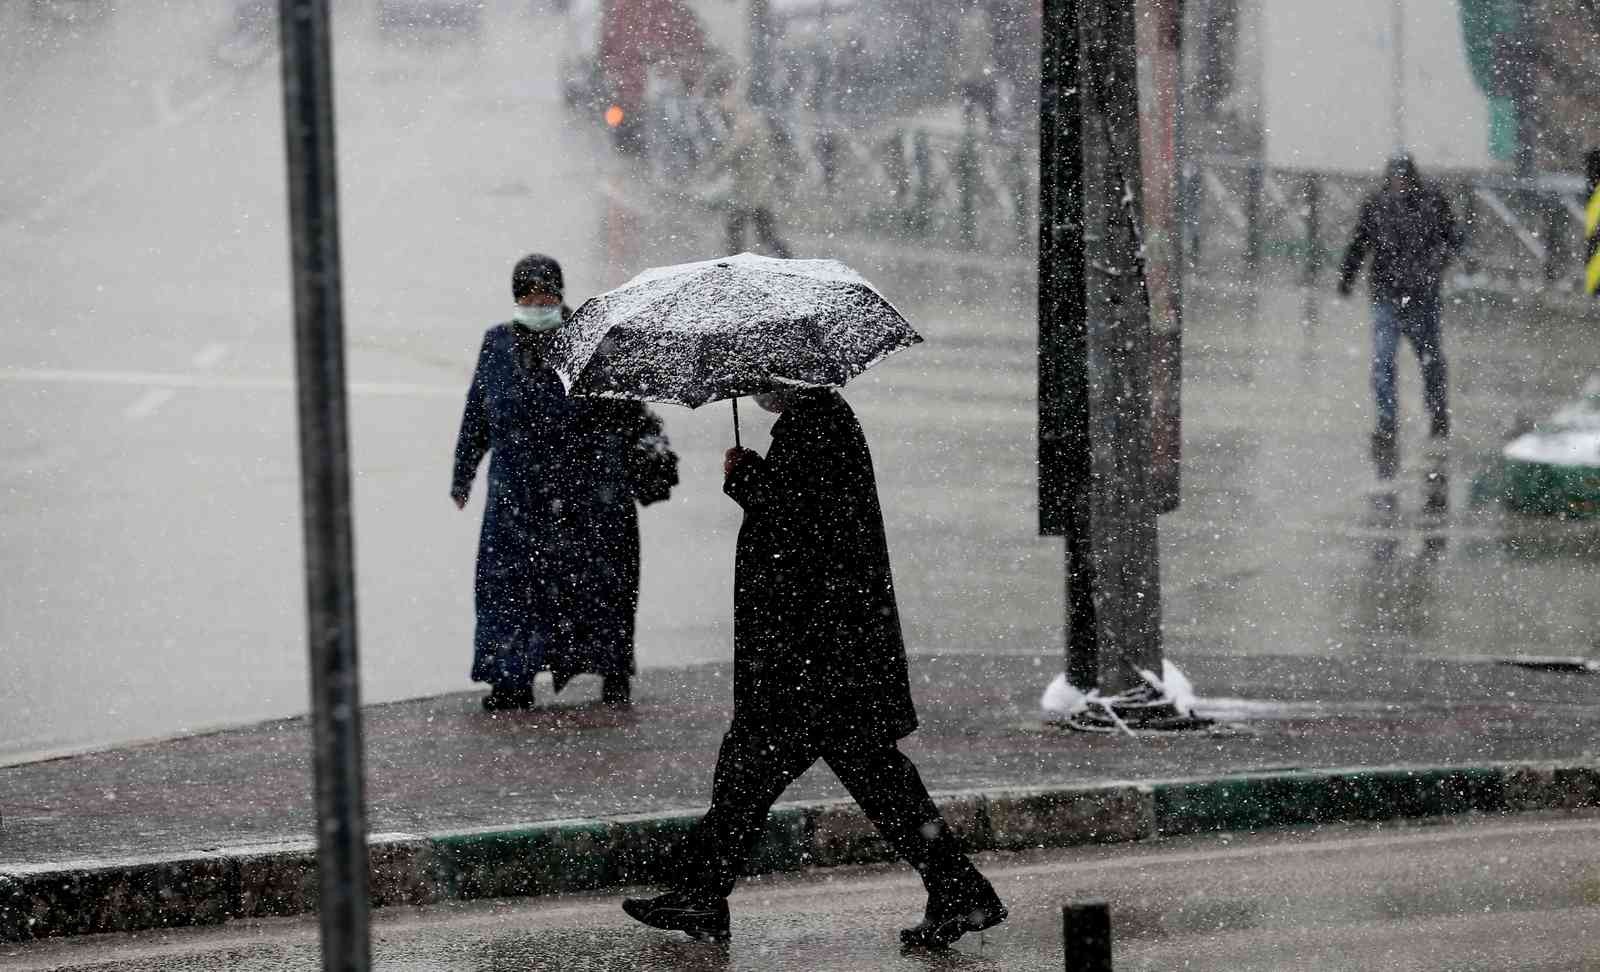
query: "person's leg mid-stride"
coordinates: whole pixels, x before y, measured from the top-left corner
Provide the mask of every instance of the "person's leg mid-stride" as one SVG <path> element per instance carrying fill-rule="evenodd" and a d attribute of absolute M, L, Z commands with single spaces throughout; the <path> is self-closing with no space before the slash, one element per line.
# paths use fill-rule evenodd
<path fill-rule="evenodd" d="M 720 943 L 731 939 L 727 898 L 765 824 L 768 812 L 786 787 L 820 758 L 825 760 L 885 839 L 919 872 L 929 893 L 923 921 L 900 934 L 904 944 L 932 948 L 946 947 L 964 934 L 998 925 L 1008 914 L 991 886 L 966 857 L 932 801 L 914 765 L 892 741 L 854 740 L 842 745 L 801 736 L 753 733 L 736 726 L 725 735 L 717 762 L 710 808 L 676 851 L 670 891 L 652 898 L 626 899 L 622 907 L 631 916 L 652 927 L 685 932 L 697 940 Z"/>
<path fill-rule="evenodd" d="M 1450 416 L 1448 407 L 1447 364 L 1442 350 L 1439 300 L 1413 301 L 1400 311 L 1399 324 L 1401 330 L 1411 342 L 1417 356 L 1424 387 L 1424 401 L 1430 415 L 1430 437 L 1437 439 L 1447 438 L 1450 433 Z"/>
<path fill-rule="evenodd" d="M 1398 464 L 1397 418 L 1398 405 L 1396 387 L 1395 361 L 1400 334 L 1400 308 L 1387 301 L 1375 300 L 1372 305 L 1374 325 L 1374 339 L 1371 378 L 1376 408 L 1376 422 L 1372 438 L 1372 457 L 1379 479 L 1391 479 L 1396 475 Z"/>
<path fill-rule="evenodd" d="M 892 742 L 867 742 L 831 751 L 823 757 L 850 794 L 887 841 L 919 874 L 929 895 L 922 922 L 901 932 L 902 943 L 927 948 L 944 948 L 968 932 L 981 931 L 1003 922 L 1008 913 L 992 886 L 970 862 L 932 800 L 913 762 Z"/>

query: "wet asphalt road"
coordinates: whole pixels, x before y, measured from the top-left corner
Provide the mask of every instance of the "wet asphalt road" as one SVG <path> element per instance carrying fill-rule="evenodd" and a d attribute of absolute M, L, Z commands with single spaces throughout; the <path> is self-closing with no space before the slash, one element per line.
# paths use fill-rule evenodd
<path fill-rule="evenodd" d="M 306 700 L 279 97 L 274 71 L 224 72 L 206 59 L 223 11 L 185 0 L 68 31 L 30 25 L 16 3 L 0 9 L 0 126 L 21 134 L 0 168 L 0 433 L 0 759 L 298 713 Z M 1364 452 L 1369 416 L 1366 309 L 1267 281 L 1260 288 L 1217 279 L 1191 288 L 1185 344 L 1185 505 L 1162 521 L 1167 637 L 1175 661 L 1187 650 L 1240 655 L 1390 652 L 1412 655 L 1594 654 L 1600 612 L 1591 593 L 1600 546 L 1594 526 L 1519 521 L 1463 509 L 1471 467 L 1521 415 L 1539 418 L 1600 367 L 1600 349 L 1579 323 L 1508 306 L 1462 303 L 1446 310 L 1457 417 L 1450 517 L 1420 517 L 1421 423 L 1414 361 L 1402 364 L 1405 467 L 1397 515 L 1374 516 Z M 555 84 L 556 19 L 509 0 L 490 4 L 486 36 L 392 45 L 377 37 L 366 6 L 341 6 L 336 53 L 365 699 L 376 701 L 466 689 L 478 500 L 459 514 L 445 495 L 456 420 L 481 329 L 506 314 L 508 266 L 531 248 L 560 255 L 574 296 L 610 287 L 645 265 L 714 255 L 721 243 L 715 217 L 666 204 L 558 101 Z M 880 284 L 929 339 L 851 386 L 876 457 L 911 650 L 1034 652 L 1060 644 L 1062 545 L 1034 536 L 1034 335 L 1030 274 L 1018 265 L 913 245 L 798 239 L 800 252 L 839 254 Z M 725 406 L 665 412 L 685 479 L 671 503 L 647 511 L 638 661 L 654 667 L 728 658 L 735 508 L 720 494 L 718 468 L 731 431 Z M 750 445 L 764 446 L 762 422 L 751 422 Z"/>
<path fill-rule="evenodd" d="M 1057 970 L 1063 967 L 1060 905 L 1100 897 L 1111 902 L 1118 972 L 1346 970 L 1585 970 L 1600 964 L 1600 869 L 1591 853 L 1600 823 L 1592 818 L 1464 819 L 1453 823 L 1380 828 L 1341 826 L 1266 835 L 1167 840 L 1144 845 L 986 856 L 980 862 L 1012 910 L 1006 925 L 943 954 L 903 952 L 894 931 L 918 918 L 922 902 L 921 883 L 904 867 L 852 868 L 746 883 L 732 897 L 734 942 L 725 950 L 635 925 L 620 912 L 615 895 L 381 911 L 374 930 L 374 968 L 399 972 L 480 972 L 550 970 L 929 970 Z M 0 969 L 88 972 L 311 970 L 319 964 L 314 920 L 285 920 L 205 930 L 91 938 L 0 949 Z"/>

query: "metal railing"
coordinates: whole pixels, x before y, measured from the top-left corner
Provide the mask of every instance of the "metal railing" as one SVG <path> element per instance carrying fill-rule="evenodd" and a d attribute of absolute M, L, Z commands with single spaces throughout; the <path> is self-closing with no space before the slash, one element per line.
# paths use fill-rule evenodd
<path fill-rule="evenodd" d="M 956 123 L 912 119 L 888 126 L 864 127 L 859 118 L 793 111 L 775 118 L 774 132 L 790 165 L 784 221 L 809 230 L 879 236 L 1001 256 L 1029 257 L 1036 240 L 1039 150 L 1032 131 L 990 133 Z M 1229 272 L 1288 269 L 1310 286 L 1322 282 L 1350 239 L 1363 196 L 1378 184 L 1373 175 L 1325 170 L 1274 167 L 1249 159 L 1213 156 L 1185 163 L 1181 187 L 1185 253 L 1191 270 Z M 1558 292 L 1581 291 L 1585 186 L 1577 175 L 1545 174 L 1529 177 L 1482 171 L 1442 171 L 1428 174 L 1445 192 L 1464 231 L 1466 245 L 1451 275 L 1451 285 Z M 678 189 L 714 178 L 707 164 L 723 134 L 720 112 L 703 100 L 680 98 L 657 101 L 651 113 L 648 158 L 658 185 Z"/>
<path fill-rule="evenodd" d="M 1031 136 L 980 134 L 972 128 L 918 120 L 864 131 L 855 118 L 796 112 L 772 118 L 775 141 L 786 164 L 788 203 L 782 214 L 786 221 L 819 231 L 888 235 L 966 250 L 1014 253 L 1032 246 L 1037 195 L 1037 148 Z M 717 175 L 710 162 L 724 133 L 720 112 L 701 99 L 678 97 L 653 103 L 645 139 L 648 164 L 658 186 L 682 190 L 683 186 L 712 185 Z M 701 199 L 714 205 L 718 201 L 714 192 L 701 191 Z"/>
<path fill-rule="evenodd" d="M 1251 160 L 1211 157 L 1187 163 L 1184 173 L 1185 249 L 1191 268 L 1254 271 L 1263 268 L 1297 268 L 1304 283 L 1316 284 L 1342 253 L 1357 220 L 1362 198 L 1378 184 L 1374 176 L 1339 172 L 1271 167 Z M 1579 289 L 1579 264 L 1583 241 L 1583 182 L 1576 176 L 1546 173 L 1526 178 L 1491 172 L 1442 171 L 1428 175 L 1447 195 L 1466 239 L 1451 282 L 1467 286 L 1496 286 L 1564 292 Z"/>

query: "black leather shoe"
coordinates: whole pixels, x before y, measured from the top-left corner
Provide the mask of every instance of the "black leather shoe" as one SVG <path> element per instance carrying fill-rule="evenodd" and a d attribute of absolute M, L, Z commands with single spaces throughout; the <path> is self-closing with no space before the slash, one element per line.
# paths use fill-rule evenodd
<path fill-rule="evenodd" d="M 681 891 L 670 891 L 652 898 L 628 898 L 623 900 L 622 908 L 630 916 L 648 926 L 665 930 L 681 931 L 698 941 L 717 944 L 726 943 L 731 939 L 729 911 L 726 899 L 716 898 L 709 900 L 697 899 Z"/>
<path fill-rule="evenodd" d="M 901 941 L 905 946 L 930 949 L 945 949 L 966 933 L 985 930 L 1001 923 L 1007 918 L 1008 912 L 991 886 L 959 898 L 937 899 L 931 896 L 922 921 L 915 926 L 902 930 Z"/>

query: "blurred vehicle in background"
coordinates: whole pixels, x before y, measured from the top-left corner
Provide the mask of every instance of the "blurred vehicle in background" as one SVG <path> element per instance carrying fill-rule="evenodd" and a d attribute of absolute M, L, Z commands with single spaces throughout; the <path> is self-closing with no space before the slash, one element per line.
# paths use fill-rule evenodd
<path fill-rule="evenodd" d="M 376 21 L 380 33 L 392 33 L 396 31 L 435 28 L 464 30 L 476 34 L 482 29 L 484 0 L 377 0 Z"/>
<path fill-rule="evenodd" d="M 576 111 L 590 113 L 610 130 L 614 145 L 621 151 L 644 154 L 649 136 L 650 95 L 652 91 L 690 92 L 697 88 L 712 49 L 704 23 L 688 0 L 570 0 L 567 11 L 568 34 L 560 70 L 563 99 Z"/>
<path fill-rule="evenodd" d="M 749 0 L 568 0 L 565 13 L 566 34 L 559 71 L 561 95 L 571 110 L 608 130 L 616 149 L 647 159 L 660 173 L 674 178 L 692 170 L 710 154 L 726 122 L 718 102 L 730 83 L 749 90 L 749 102 L 769 115 L 777 130 L 796 133 L 819 127 L 829 129 L 815 148 L 825 169 L 838 148 L 840 127 L 862 135 L 892 132 L 906 117 L 956 104 L 960 64 L 958 25 L 978 12 L 991 33 L 992 87 L 998 99 L 997 114 L 1010 115 L 1030 80 L 1026 63 L 1037 58 L 1038 0 L 771 0 L 753 7 Z M 766 45 L 751 45 L 754 30 L 765 32 Z M 758 66 L 750 59 L 762 47 L 766 61 Z"/>
<path fill-rule="evenodd" d="M 811 111 L 873 114 L 953 97 L 954 27 L 963 5 L 924 0 L 768 0 L 764 16 L 770 63 L 762 67 L 750 64 L 752 21 L 748 3 L 725 0 L 569 0 L 566 9 L 567 33 L 560 70 L 562 98 L 576 111 L 590 113 L 609 128 L 619 149 L 643 154 L 658 115 L 677 124 L 701 111 L 690 102 L 714 103 L 719 93 L 707 90 L 703 80 L 720 73 L 746 79 L 758 71 L 765 81 L 764 106 L 780 113 Z"/>

